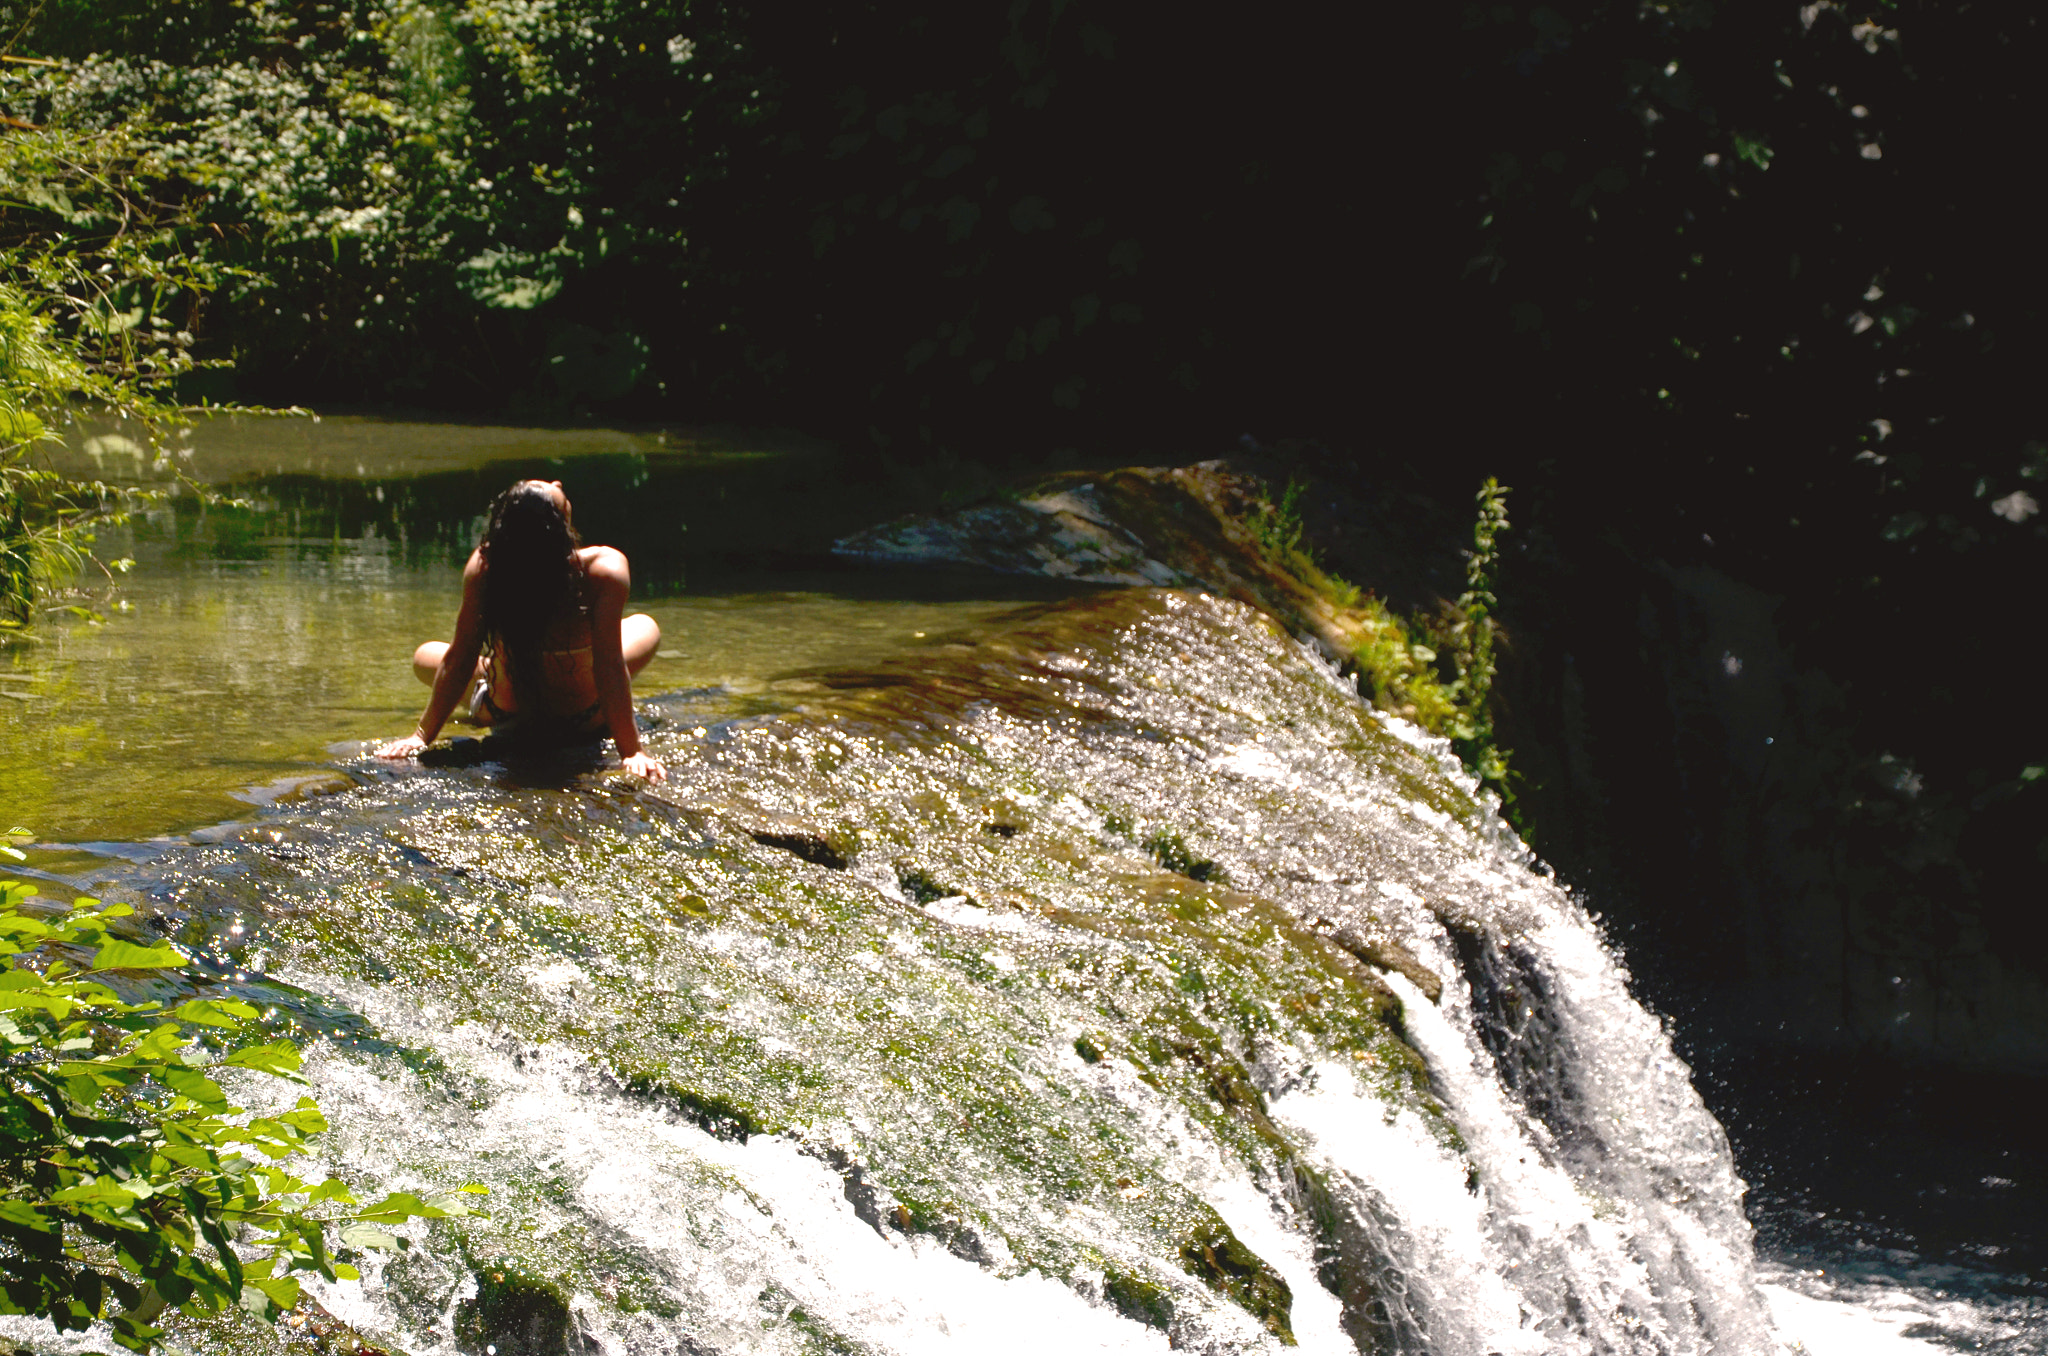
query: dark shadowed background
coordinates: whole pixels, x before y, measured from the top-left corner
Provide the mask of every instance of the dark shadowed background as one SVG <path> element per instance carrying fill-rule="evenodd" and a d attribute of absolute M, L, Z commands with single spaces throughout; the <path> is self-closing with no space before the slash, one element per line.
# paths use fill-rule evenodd
<path fill-rule="evenodd" d="M 1603 913 L 1725 1112 L 1793 1082 L 1890 1086 L 1894 1111 L 1983 1078 L 2048 1072 L 2047 743 L 2036 707 L 2048 440 L 2038 396 L 2045 335 L 2035 167 L 2046 126 L 2035 88 L 2048 37 L 2021 7 L 1919 3 L 1450 5 L 1390 11 L 1290 3 L 1220 22 L 1139 0 L 1020 0 L 1007 6 L 394 0 L 394 4 L 58 0 L 6 6 L 14 53 L 83 63 L 5 68 L 5 110 L 25 122 L 88 125 L 144 114 L 178 163 L 192 249 L 250 271 L 169 316 L 234 367 L 191 374 L 188 396 L 580 423 L 773 425 L 832 440 L 855 473 L 939 486 L 986 485 L 1049 464 L 1248 458 L 1276 484 L 1298 478 L 1311 537 L 1332 569 L 1410 608 L 1456 593 L 1471 493 L 1489 474 L 1514 487 L 1500 612 L 1508 633 L 1498 715 L 1520 779 L 1512 812 L 1531 841 Z M 10 241 L 53 229 L 64 208 L 12 195 L 0 211 Z"/>

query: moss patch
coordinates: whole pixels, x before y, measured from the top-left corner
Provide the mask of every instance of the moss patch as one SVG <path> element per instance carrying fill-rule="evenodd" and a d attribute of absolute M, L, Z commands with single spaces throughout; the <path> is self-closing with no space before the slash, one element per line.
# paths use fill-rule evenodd
<path fill-rule="evenodd" d="M 568 1350 L 572 1323 L 568 1294 L 560 1285 L 527 1270 L 509 1259 L 500 1259 L 482 1266 L 475 1275 L 477 1293 L 458 1306 L 454 1324 L 458 1349 L 471 1356 L 560 1356 Z"/>
<path fill-rule="evenodd" d="M 1244 1245 L 1220 1220 L 1213 1220 L 1182 1244 L 1178 1254 L 1184 1269 L 1249 1312 L 1286 1345 L 1297 1344 L 1291 1326 L 1292 1289 L 1268 1264 Z"/>

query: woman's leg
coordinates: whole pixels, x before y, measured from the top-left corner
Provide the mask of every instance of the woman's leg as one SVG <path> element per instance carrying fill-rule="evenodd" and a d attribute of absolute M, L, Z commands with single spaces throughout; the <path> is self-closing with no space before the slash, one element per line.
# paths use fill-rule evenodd
<path fill-rule="evenodd" d="M 654 656 L 661 638 L 660 628 L 651 616 L 641 613 L 625 617 L 620 624 L 623 656 L 629 677 L 635 675 L 649 663 Z"/>
<path fill-rule="evenodd" d="M 447 642 L 432 641 L 421 644 L 415 651 L 412 662 L 415 675 L 421 682 L 430 686 L 435 682 L 441 660 L 449 647 Z"/>
<path fill-rule="evenodd" d="M 492 720 L 488 710 L 474 710 L 477 682 L 486 676 L 488 659 L 480 656 L 476 672 L 451 718 L 457 722 L 485 726 L 491 725 Z M 435 683 L 440 665 L 449 647 L 447 642 L 432 641 L 419 645 L 413 657 L 413 666 L 416 677 L 430 687 Z"/>

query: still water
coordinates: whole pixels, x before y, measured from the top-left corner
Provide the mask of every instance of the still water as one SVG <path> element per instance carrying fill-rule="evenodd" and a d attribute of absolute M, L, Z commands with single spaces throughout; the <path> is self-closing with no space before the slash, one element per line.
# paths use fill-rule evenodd
<path fill-rule="evenodd" d="M 834 536 L 893 514 L 900 485 L 843 474 L 825 451 L 796 441 L 407 423 L 367 418 L 240 419 L 201 424 L 181 455 L 152 466 L 117 432 L 78 439 L 68 470 L 178 491 L 171 465 L 239 502 L 206 504 L 182 491 L 99 539 L 100 559 L 135 563 L 116 577 L 90 570 L 72 604 L 96 615 L 54 613 L 31 641 L 0 649 L 0 741 L 9 769 L 0 791 L 0 818 L 49 842 L 120 843 L 185 832 L 244 814 L 327 772 L 359 743 L 408 733 L 427 695 L 409 670 L 413 646 L 448 633 L 460 591 L 460 570 L 491 494 L 522 475 L 565 480 L 586 540 L 626 549 L 635 568 L 636 608 L 654 615 L 665 633 L 659 656 L 637 679 L 638 695 L 694 690 L 724 710 L 773 708 L 778 678 L 804 669 L 858 666 L 1055 592 L 987 575 L 834 570 L 827 553 Z"/>
<path fill-rule="evenodd" d="M 1735 1158 L 1577 907 L 1442 805 L 1456 801 L 1304 657 L 1228 609 L 1134 613 L 1112 632 L 1073 613 L 1027 645 L 1016 618 L 1064 594 L 993 577 L 835 569 L 828 545 L 839 534 L 944 500 L 937 486 L 846 469 L 824 449 L 788 438 L 492 428 L 333 418 L 215 422 L 157 463 L 112 431 L 77 440 L 73 470 L 173 489 L 178 469 L 238 502 L 173 493 L 98 545 L 134 567 L 0 656 L 0 820 L 36 830 L 35 872 L 139 900 L 203 952 L 318 1035 L 315 1081 L 349 1171 L 386 1182 L 489 1180 L 497 1221 L 422 1243 L 376 1290 L 327 1292 L 330 1306 L 420 1352 L 470 1349 L 450 1314 L 476 1304 L 474 1259 L 520 1256 L 573 1290 L 576 1329 L 605 1351 L 785 1350 L 833 1350 L 844 1332 L 879 1350 L 998 1348 L 1058 1316 L 1074 1349 L 1159 1350 L 1170 1333 L 1125 1320 L 1168 1302 L 1174 1346 L 1265 1352 L 1271 1336 L 1167 1267 L 1134 1290 L 1095 1249 L 1171 1258 L 1182 1217 L 1224 1220 L 1292 1286 L 1295 1335 L 1309 1351 L 2043 1351 L 2036 1158 L 1962 1158 L 1955 1133 L 1860 1147 L 1833 1106 L 1773 1100 L 1732 1119 Z M 564 480 L 587 539 L 623 547 L 665 643 L 637 685 L 678 774 L 671 805 L 641 788 L 519 786 L 473 769 L 401 771 L 364 762 L 363 744 L 409 730 L 424 699 L 406 657 L 451 621 L 461 567 L 491 493 L 526 475 Z M 1400 987 L 1434 1095 L 1407 1103 L 1357 1082 L 1379 1047 L 1329 1051 L 1328 1017 L 1348 991 L 1295 919 L 1343 919 L 1362 894 L 1449 984 L 1440 1002 Z M 1367 1320 L 1274 1188 L 1283 1136 L 1362 1222 L 1348 1284 L 1389 1287 Z M 861 829 L 850 869 L 824 869 L 718 817 L 791 812 Z M 611 1077 L 621 1071 L 753 1109 L 764 1134 L 715 1134 Z M 1948 1239 L 1897 1225 L 1899 1203 L 1946 1173 L 1983 1194 Z M 1243 894 L 1155 866 L 1146 826 L 1174 830 Z M 1237 1059 L 1268 1096 L 1272 1122 L 1222 1116 L 1209 1089 Z M 910 726 L 892 702 L 937 700 L 933 675 L 1005 698 Z M 1582 1125 L 1508 1076 L 1518 1050 L 1569 1084 Z M 1202 1044 L 1280 993 L 1304 1000 L 1229 1049 Z M 1750 1300 L 1736 1170 L 1749 1179 L 1764 1311 Z M 1897 1167 L 1859 1215 L 1846 1163 Z M 1444 925 L 1437 895 L 1467 898 L 1488 942 Z M 1140 1061 L 1091 1058 L 1178 1029 L 1183 1043 Z M 1502 994 L 1549 1005 L 1536 1025 L 1501 1029 Z M 906 1201 L 865 1224 L 846 1203 L 881 1189 Z M 817 673 L 866 674 L 834 709 Z M 1124 1160 L 1062 1159 L 1097 1141 L 1121 1143 Z M 1942 1098 L 1979 1123 L 1985 1089 Z M 1059 1170 L 1003 1160 L 1024 1143 Z"/>

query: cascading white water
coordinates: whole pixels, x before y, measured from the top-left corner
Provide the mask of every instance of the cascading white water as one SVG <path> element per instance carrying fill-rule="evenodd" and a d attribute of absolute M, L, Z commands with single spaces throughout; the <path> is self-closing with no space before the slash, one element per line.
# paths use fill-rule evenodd
<path fill-rule="evenodd" d="M 489 764 L 393 778 L 366 764 L 361 788 L 143 869 L 134 881 L 188 916 L 262 907 L 281 1000 L 337 1034 L 314 1049 L 308 1071 L 331 1120 L 328 1167 L 369 1187 L 432 1191 L 475 1180 L 491 1187 L 490 1219 L 413 1227 L 406 1247 L 318 1297 L 369 1338 L 415 1354 L 1033 1351 L 1392 1352 L 1456 1356 L 1743 1356 L 1777 1351 L 1725 1138 L 1593 925 L 1424 739 L 1383 720 L 1245 608 L 1181 594 L 1145 594 L 1073 617 L 1059 611 L 901 673 L 790 689 L 804 709 L 777 718 L 719 719 L 682 700 L 658 707 L 652 743 L 676 773 L 662 797 L 584 777 L 506 779 Z"/>
<path fill-rule="evenodd" d="M 1579 904 L 1544 875 L 1490 805 L 1484 822 L 1466 826 L 1475 850 L 1452 871 L 1465 916 L 1488 921 L 1469 930 L 1448 928 L 1430 914 L 1412 889 L 1379 881 L 1375 900 L 1397 913 L 1401 937 L 1447 985 L 1435 1004 L 1399 972 L 1387 976 L 1404 1001 L 1403 1032 L 1428 1061 L 1432 1084 L 1463 1138 L 1463 1154 L 1448 1153 L 1407 1116 L 1371 1114 L 1325 1064 L 1311 1066 L 1275 1089 L 1274 1114 L 1360 1190 L 1359 1213 L 1381 1220 L 1389 1252 L 1407 1265 L 1402 1349 L 1444 1353 L 1766 1352 L 1777 1345 L 1756 1288 L 1751 1231 L 1725 1133 L 1698 1097 L 1662 1026 L 1629 995 L 1624 972 Z M 1313 771 L 1272 753 L 1269 740 L 1255 752 L 1237 749 L 1227 761 L 1239 773 L 1307 787 L 1323 801 L 1364 807 L 1371 790 L 1319 760 Z M 1380 720 L 1470 790 L 1446 744 L 1383 715 Z"/>

